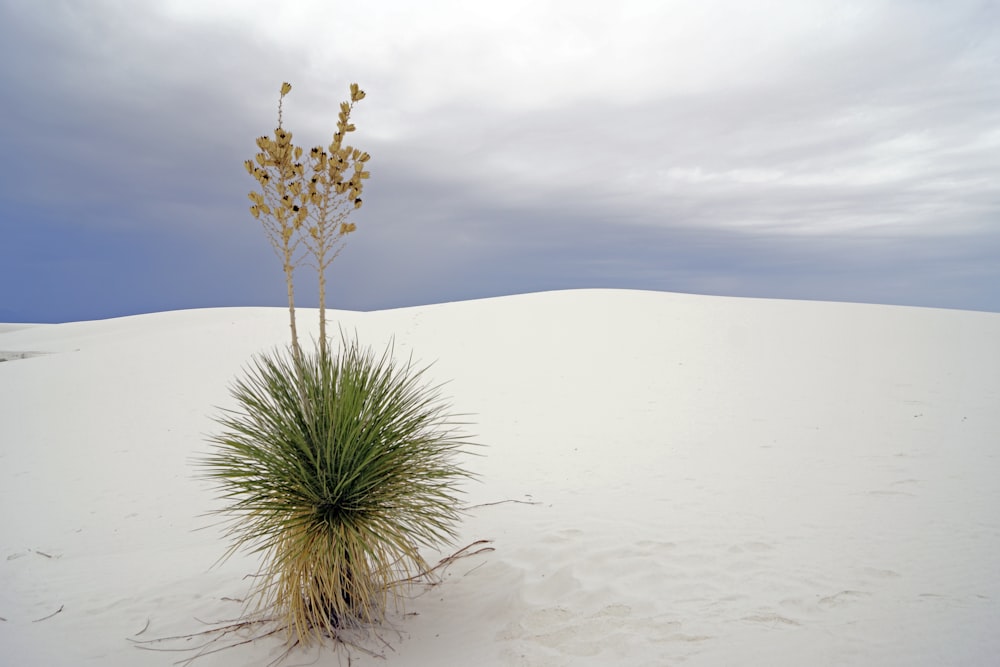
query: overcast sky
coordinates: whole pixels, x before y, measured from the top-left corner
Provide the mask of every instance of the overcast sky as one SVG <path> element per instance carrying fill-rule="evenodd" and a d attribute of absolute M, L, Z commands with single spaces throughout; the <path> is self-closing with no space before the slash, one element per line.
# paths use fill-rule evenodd
<path fill-rule="evenodd" d="M 245 196 L 256 185 L 241 165 L 256 152 L 254 137 L 274 130 L 280 82 L 295 86 L 285 103 L 284 124 L 304 146 L 328 143 L 350 82 L 357 81 L 368 95 L 355 109 L 353 143 L 372 154 L 364 206 L 353 219 L 359 228 L 330 272 L 330 307 L 368 310 L 561 288 L 621 287 L 723 295 L 854 301 L 1000 311 L 1000 4 L 991 0 L 660 0 L 483 2 L 424 0 L 258 2 L 249 0 L 0 0 L 0 321 L 57 322 L 206 306 L 285 305 L 283 275 Z M 301 303 L 316 306 L 312 275 L 299 276 Z"/>

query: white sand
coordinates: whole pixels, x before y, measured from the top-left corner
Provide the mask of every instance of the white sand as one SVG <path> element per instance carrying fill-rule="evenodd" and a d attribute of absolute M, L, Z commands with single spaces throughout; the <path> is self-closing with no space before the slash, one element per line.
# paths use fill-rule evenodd
<path fill-rule="evenodd" d="M 456 411 L 472 413 L 483 456 L 466 459 L 482 482 L 469 487 L 469 504 L 522 500 L 474 508 L 463 524 L 460 544 L 488 538 L 496 550 L 454 562 L 437 588 L 421 589 L 382 637 L 368 646 L 385 660 L 354 651 L 351 665 L 996 665 L 1000 642 L 1000 314 L 877 306 L 706 297 L 630 291 L 588 290 L 539 294 L 371 313 L 333 312 L 333 318 L 379 348 L 395 335 L 397 353 L 436 362 L 431 377 L 447 381 Z M 110 320 L 0 330 L 0 352 L 33 351 L 47 354 L 0 363 L 0 663 L 12 665 L 168 665 L 191 654 L 140 650 L 128 641 L 190 633 L 237 615 L 256 561 L 243 555 L 212 568 L 227 544 L 201 514 L 217 506 L 210 488 L 194 478 L 193 458 L 206 450 L 215 407 L 231 405 L 227 387 L 253 352 L 286 342 L 287 318 L 284 310 L 235 308 L 173 312 Z M 267 639 L 202 658 L 195 666 L 266 665 L 281 653 L 280 639 Z M 294 652 L 287 664 L 347 665 L 345 652 Z M 191 647 L 184 640 L 154 647 Z"/>

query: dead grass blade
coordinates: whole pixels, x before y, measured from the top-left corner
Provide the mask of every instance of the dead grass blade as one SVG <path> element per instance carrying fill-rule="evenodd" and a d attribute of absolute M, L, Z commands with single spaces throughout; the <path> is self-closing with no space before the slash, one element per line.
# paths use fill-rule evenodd
<path fill-rule="evenodd" d="M 59 613 L 64 610 L 64 605 L 62 605 L 53 613 L 41 618 L 31 621 L 35 623 L 39 622 L 44 621 L 53 617 Z"/>

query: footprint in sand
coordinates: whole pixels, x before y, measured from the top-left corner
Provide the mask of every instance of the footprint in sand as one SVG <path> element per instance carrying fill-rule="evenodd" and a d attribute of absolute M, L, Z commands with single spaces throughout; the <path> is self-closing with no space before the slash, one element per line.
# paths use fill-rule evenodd
<path fill-rule="evenodd" d="M 862 598 L 869 597 L 870 594 L 862 591 L 850 590 L 845 590 L 835 594 L 821 598 L 818 602 L 820 606 L 829 608 L 843 606 L 856 601 Z"/>
<path fill-rule="evenodd" d="M 767 612 L 744 617 L 740 620 L 765 625 L 770 627 L 793 626 L 801 626 L 799 622 L 771 612 Z"/>
<path fill-rule="evenodd" d="M 674 642 L 685 645 L 710 640 L 710 636 L 683 632 L 683 622 L 662 617 L 642 617 L 634 615 L 631 606 L 623 604 L 609 604 L 594 613 L 582 615 L 566 607 L 550 607 L 532 611 L 524 615 L 518 622 L 510 623 L 497 635 L 498 639 L 508 641 L 519 647 L 508 651 L 508 656 L 517 656 L 520 665 L 573 665 L 575 658 L 605 655 L 621 659 L 639 644 L 664 644 Z"/>
<path fill-rule="evenodd" d="M 868 567 L 864 567 L 857 570 L 866 576 L 878 579 L 888 579 L 901 577 L 898 573 L 892 570 Z"/>

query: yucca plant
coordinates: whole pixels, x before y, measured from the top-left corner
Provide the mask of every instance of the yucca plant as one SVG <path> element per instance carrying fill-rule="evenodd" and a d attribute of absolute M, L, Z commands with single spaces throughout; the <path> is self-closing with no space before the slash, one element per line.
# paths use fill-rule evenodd
<path fill-rule="evenodd" d="M 469 476 L 453 460 L 465 443 L 437 388 L 424 382 L 424 370 L 395 362 L 389 349 L 380 356 L 343 337 L 335 355 L 326 334 L 325 273 L 356 226 L 348 216 L 359 208 L 369 154 L 344 143 L 355 127 L 350 118 L 354 105 L 366 96 L 356 83 L 350 86 L 350 100 L 342 103 L 332 143 L 306 151 L 292 142 L 292 133 L 283 127 L 283 102 L 292 85 L 281 84 L 277 127 L 272 135 L 257 138 L 258 153 L 243 165 L 261 189 L 249 193 L 251 214 L 260 221 L 282 265 L 287 289 L 291 345 L 285 349 L 257 355 L 231 390 L 237 406 L 216 419 L 222 432 L 210 438 L 214 449 L 201 460 L 202 472 L 214 482 L 225 505 L 217 512 L 228 518 L 229 555 L 244 548 L 262 554 L 262 566 L 248 601 L 251 617 L 278 618 L 288 631 L 289 643 L 308 644 L 323 636 L 340 637 L 343 629 L 382 621 L 391 600 L 399 601 L 400 585 L 429 570 L 419 549 L 442 546 L 454 537 L 460 481 Z M 317 270 L 319 279 L 320 339 L 310 354 L 298 344 L 293 275 L 302 262 Z"/>
<path fill-rule="evenodd" d="M 397 600 L 402 582 L 429 570 L 419 548 L 440 546 L 451 541 L 458 516 L 459 483 L 469 475 L 456 465 L 455 456 L 466 444 L 438 389 L 423 382 L 424 370 L 394 361 L 389 350 L 379 356 L 351 341 L 343 340 L 337 354 L 314 353 L 299 358 L 287 351 L 257 355 L 245 376 L 231 388 L 238 407 L 218 419 L 224 431 L 210 440 L 217 446 L 201 463 L 227 503 L 219 512 L 230 519 L 228 534 L 233 543 L 227 555 L 244 548 L 263 553 L 264 559 L 249 604 L 283 621 L 291 641 L 307 644 L 324 635 L 338 637 L 342 629 L 382 621 L 390 601 Z"/>

